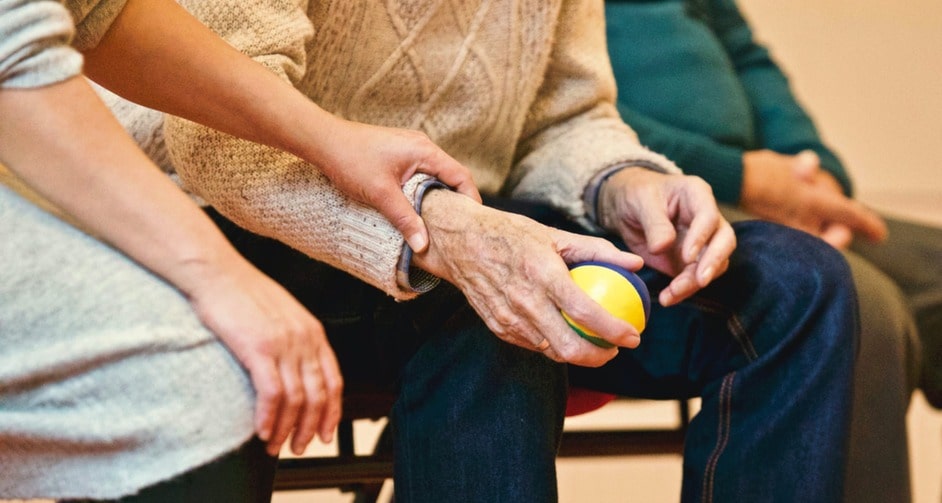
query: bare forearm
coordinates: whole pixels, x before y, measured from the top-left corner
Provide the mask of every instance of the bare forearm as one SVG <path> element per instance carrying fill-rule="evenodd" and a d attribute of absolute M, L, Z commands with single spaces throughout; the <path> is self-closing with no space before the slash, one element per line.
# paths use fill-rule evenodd
<path fill-rule="evenodd" d="M 85 53 L 87 75 L 106 88 L 134 102 L 197 122 L 232 135 L 285 150 L 314 163 L 324 155 L 322 147 L 338 121 L 295 89 L 289 82 L 226 43 L 172 0 L 130 0 L 97 47 Z"/>
<path fill-rule="evenodd" d="M 171 181 L 150 163 L 107 110 L 84 80 L 78 77 L 50 86 L 36 89 L 0 91 L 0 160 L 32 188 L 71 216 L 83 227 L 107 241 L 186 292 L 198 272 L 203 273 L 220 263 L 237 261 L 237 256 L 212 223 Z"/>

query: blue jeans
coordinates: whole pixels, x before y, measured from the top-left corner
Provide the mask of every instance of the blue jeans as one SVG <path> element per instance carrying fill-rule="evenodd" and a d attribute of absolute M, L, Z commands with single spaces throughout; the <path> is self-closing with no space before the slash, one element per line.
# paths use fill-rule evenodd
<path fill-rule="evenodd" d="M 839 501 L 843 484 L 857 328 L 856 299 L 844 258 L 817 239 L 771 224 L 752 222 L 736 225 L 739 246 L 727 273 L 690 302 L 667 309 L 654 306 L 640 349 L 624 351 L 601 369 L 569 367 L 569 378 L 577 385 L 632 396 L 658 398 L 703 396 L 703 408 L 691 424 L 684 459 L 683 501 Z M 499 341 L 486 328 L 455 289 L 446 284 L 414 301 L 400 304 L 347 275 L 307 259 L 274 242 L 243 232 L 216 218 L 239 250 L 290 290 L 324 323 L 350 388 L 379 385 L 400 394 L 391 416 L 394 435 L 396 500 L 400 501 L 547 502 L 556 501 L 555 452 L 561 433 L 567 386 L 566 368 L 540 355 Z M 549 208 L 507 201 L 499 206 L 563 228 L 572 226 Z M 654 293 L 669 279 L 647 269 L 641 273 Z"/>
<path fill-rule="evenodd" d="M 856 300 L 847 268 L 840 255 L 815 238 L 770 224 L 753 222 L 736 224 L 739 245 L 726 274 L 692 300 L 671 308 L 655 306 L 638 350 L 620 352 L 617 358 L 599 370 L 571 368 L 572 383 L 629 396 L 659 398 L 702 396 L 702 409 L 692 421 L 685 446 L 682 501 L 726 501 L 841 502 L 847 451 L 857 327 Z M 666 278 L 647 270 L 649 284 L 655 292 L 666 283 Z"/>
<path fill-rule="evenodd" d="M 393 392 L 399 395 L 389 419 L 393 435 L 395 499 L 399 502 L 549 502 L 557 500 L 555 455 L 561 435 L 567 394 L 566 367 L 535 353 L 500 341 L 486 327 L 455 288 L 445 283 L 418 299 L 400 304 L 376 289 L 340 271 L 314 261 L 280 243 L 249 233 L 209 209 L 207 210 L 237 249 L 260 269 L 284 286 L 323 323 L 344 375 L 346 391 Z"/>
<path fill-rule="evenodd" d="M 841 254 L 815 237 L 774 224 L 752 221 L 734 224 L 738 242 L 727 272 L 694 297 L 678 306 L 665 308 L 655 302 L 639 349 L 625 350 L 600 369 L 570 367 L 571 384 L 631 397 L 662 399 L 701 396 L 703 408 L 692 421 L 685 444 L 682 501 L 723 502 L 839 502 L 842 498 L 852 403 L 853 370 L 859 335 L 857 300 L 850 271 Z M 579 233 L 579 229 L 548 208 L 520 202 L 488 201 L 492 206 L 529 215 L 549 225 Z M 640 272 L 654 298 L 670 279 L 647 267 Z"/>

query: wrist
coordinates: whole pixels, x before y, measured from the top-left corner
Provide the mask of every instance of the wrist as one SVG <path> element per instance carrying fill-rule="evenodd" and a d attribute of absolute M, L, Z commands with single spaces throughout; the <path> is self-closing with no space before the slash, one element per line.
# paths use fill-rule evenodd
<path fill-rule="evenodd" d="M 636 177 L 648 174 L 660 174 L 661 172 L 638 166 L 626 166 L 606 178 L 600 187 L 597 205 L 597 225 L 603 229 L 610 231 L 617 231 L 615 223 L 611 221 L 611 215 L 618 214 L 618 206 L 624 202 L 624 188 L 640 183 Z"/>
<path fill-rule="evenodd" d="M 418 211 L 424 222 L 429 234 L 429 244 L 424 253 L 418 254 L 411 254 L 410 261 L 413 265 L 438 277 L 443 273 L 442 261 L 440 255 L 444 242 L 448 235 L 447 229 L 451 227 L 452 218 L 460 219 L 459 215 L 463 214 L 461 209 L 456 207 L 459 195 L 446 190 L 431 190 L 426 193 L 418 206 Z"/>
<path fill-rule="evenodd" d="M 406 241 L 404 242 L 397 266 L 396 275 L 397 284 L 403 289 L 418 293 L 425 293 L 439 284 L 439 278 L 423 265 L 424 257 L 428 257 L 430 245 L 422 254 L 415 253 Z M 433 178 L 428 178 L 419 184 L 414 193 L 414 209 L 421 217 L 424 209 L 430 204 L 435 207 L 436 203 L 427 202 L 437 198 L 439 193 L 446 193 L 450 191 L 437 189 L 449 189 L 449 187 Z M 428 221 L 423 216 L 423 220 L 428 228 Z"/>
<path fill-rule="evenodd" d="M 296 125 L 289 135 L 290 139 L 284 150 L 292 153 L 310 164 L 316 166 L 323 172 L 340 162 L 340 156 L 337 151 L 338 146 L 351 146 L 350 122 L 326 111 L 305 97 L 306 102 L 305 106 L 297 108 L 300 112 L 295 120 L 290 122 Z"/>
<path fill-rule="evenodd" d="M 628 167 L 624 164 L 620 164 L 606 169 L 599 172 L 590 180 L 585 189 L 583 195 L 583 201 L 589 221 L 602 228 L 600 219 L 601 211 L 600 202 L 602 198 L 604 189 L 610 178 Z"/>
<path fill-rule="evenodd" d="M 763 175 L 761 168 L 761 160 L 763 155 L 763 151 L 747 151 L 742 154 L 743 171 L 740 198 L 740 204 L 744 207 L 750 206 L 753 202 L 763 200 L 763 184 L 761 183 Z"/>
<path fill-rule="evenodd" d="M 249 272 L 254 267 L 233 248 L 217 229 L 213 228 L 213 235 L 204 234 L 201 238 L 185 241 L 193 245 L 180 249 L 171 251 L 173 257 L 168 272 L 163 276 L 189 299 L 197 298 L 219 290 L 232 276 Z"/>

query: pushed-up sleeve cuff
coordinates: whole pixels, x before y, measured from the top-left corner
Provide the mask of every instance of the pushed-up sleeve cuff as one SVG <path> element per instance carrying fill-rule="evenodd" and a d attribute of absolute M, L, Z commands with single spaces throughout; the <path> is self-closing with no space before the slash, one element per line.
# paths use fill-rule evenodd
<path fill-rule="evenodd" d="M 440 278 L 412 265 L 413 250 L 405 241 L 397 268 L 397 284 L 404 290 L 420 294 L 428 292 L 440 283 Z M 421 207 L 426 193 L 435 189 L 451 189 L 446 185 L 436 179 L 431 178 L 420 181 L 414 193 L 414 210 L 421 215 Z"/>
<path fill-rule="evenodd" d="M 74 33 L 74 26 L 68 12 L 59 2 L 48 0 L 41 1 L 21 0 L 1 0 L 0 5 L 0 69 L 0 88 L 29 88 L 42 87 L 63 81 L 80 74 L 83 60 L 80 54 L 69 45 Z"/>
<path fill-rule="evenodd" d="M 83 51 L 96 47 L 107 32 L 111 25 L 123 9 L 127 0 L 71 0 L 65 3 L 70 10 L 76 26 L 76 34 L 73 44 L 78 50 Z"/>
<path fill-rule="evenodd" d="M 645 161 L 634 161 L 636 162 L 619 163 L 603 170 L 596 174 L 587 184 L 583 194 L 583 200 L 586 210 L 587 223 L 592 225 L 592 230 L 596 232 L 603 232 L 598 223 L 598 201 L 601 189 L 605 182 L 613 175 L 624 169 L 632 167 L 640 167 L 663 173 L 671 172 L 656 163 Z"/>

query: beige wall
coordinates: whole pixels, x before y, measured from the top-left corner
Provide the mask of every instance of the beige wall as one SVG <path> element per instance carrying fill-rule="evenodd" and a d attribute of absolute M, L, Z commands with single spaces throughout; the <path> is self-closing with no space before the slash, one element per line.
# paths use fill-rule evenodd
<path fill-rule="evenodd" d="M 786 70 L 799 97 L 815 118 L 825 138 L 843 157 L 855 180 L 860 198 L 876 205 L 922 215 L 913 206 L 935 205 L 942 212 L 942 123 L 942 0 L 881 1 L 827 0 L 739 0 L 758 37 L 772 49 L 773 55 Z M 936 215 L 927 219 L 942 222 Z"/>

